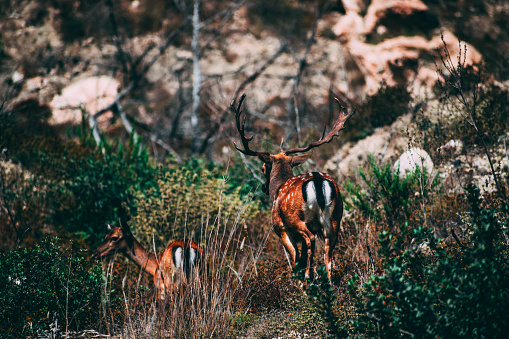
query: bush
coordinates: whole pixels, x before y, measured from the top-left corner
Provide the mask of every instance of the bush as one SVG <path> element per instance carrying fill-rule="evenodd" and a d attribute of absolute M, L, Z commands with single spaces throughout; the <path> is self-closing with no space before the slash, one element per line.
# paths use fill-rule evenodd
<path fill-rule="evenodd" d="M 192 158 L 189 162 L 179 167 L 171 167 L 161 168 L 157 186 L 147 191 L 138 190 L 133 193 L 133 202 L 136 206 L 136 212 L 131 221 L 131 227 L 135 235 L 142 243 L 151 244 L 154 235 L 157 250 L 164 250 L 169 240 L 182 237 L 198 239 L 205 231 L 206 227 L 213 228 L 222 223 L 230 225 L 241 220 L 251 223 L 258 213 L 259 207 L 257 201 L 251 202 L 253 194 L 239 194 L 242 190 L 247 191 L 241 186 L 232 186 L 227 179 L 223 179 L 219 169 L 212 163 L 204 166 L 202 162 Z M 239 212 L 239 206 L 243 207 Z"/>
<path fill-rule="evenodd" d="M 357 296 L 363 314 L 355 321 L 355 333 L 364 333 L 369 336 L 386 337 L 390 338 L 408 336 L 423 338 L 505 338 L 509 329 L 509 323 L 506 313 L 509 302 L 509 287 L 506 283 L 509 276 L 509 270 L 507 264 L 507 245 L 502 245 L 500 232 L 507 232 L 496 215 L 500 212 L 481 207 L 479 188 L 471 185 L 465 189 L 472 209 L 472 234 L 469 246 L 462 247 L 458 258 L 451 257 L 443 243 L 428 229 L 422 227 L 413 230 L 414 245 L 407 249 L 393 235 L 386 231 L 380 234 L 381 255 L 383 259 L 383 268 L 378 275 L 373 275 L 368 283 L 364 284 L 363 298 L 354 279 L 351 282 L 352 294 Z M 402 224 L 400 231 L 405 233 L 409 224 Z"/>
<path fill-rule="evenodd" d="M 62 230 L 79 233 L 92 244 L 96 243 L 103 232 L 105 222 L 116 223 L 120 220 L 126 220 L 130 212 L 134 208 L 131 190 L 141 191 L 156 186 L 158 169 L 150 159 L 147 151 L 133 135 L 124 143 L 118 140 L 110 140 L 104 137 L 102 145 L 97 145 L 84 118 L 82 124 L 74 129 L 78 140 L 66 140 L 58 135 L 58 131 L 46 123 L 46 110 L 33 103 L 25 103 L 23 107 L 17 107 L 9 117 L 0 122 L 0 143 L 6 148 L 5 157 L 32 173 L 31 183 L 45 194 L 36 194 L 29 191 L 18 190 L 19 194 L 7 194 L 4 203 L 14 206 L 24 206 L 36 196 L 45 203 L 38 202 L 44 210 L 27 209 L 20 223 L 39 218 L 43 224 L 55 226 L 48 231 Z M 37 111 L 41 111 L 40 120 L 28 118 L 31 113 L 36 115 Z M 25 179 L 18 175 L 16 186 L 22 186 Z M 34 215 L 27 215 L 28 210 Z"/>
<path fill-rule="evenodd" d="M 422 222 L 421 217 L 418 212 L 422 210 L 422 201 L 429 201 L 431 192 L 436 189 L 439 183 L 438 173 L 433 180 L 429 180 L 429 175 L 426 168 L 422 169 L 419 166 L 415 171 L 404 177 L 400 176 L 399 170 L 394 171 L 390 164 L 383 166 L 377 165 L 376 160 L 371 156 L 369 162 L 369 171 L 367 175 L 362 169 L 359 169 L 359 173 L 363 181 L 362 185 L 356 185 L 351 182 L 346 182 L 346 188 L 349 194 L 353 206 L 347 201 L 345 205 L 346 210 L 350 210 L 355 206 L 362 215 L 366 218 L 373 218 L 376 224 L 378 224 L 378 230 L 393 230 L 400 224 L 407 220 L 412 220 L 412 225 L 417 225 Z"/>
<path fill-rule="evenodd" d="M 60 179 L 49 184 L 50 190 L 49 194 L 57 204 L 52 219 L 56 225 L 62 225 L 66 230 L 79 233 L 85 238 L 90 238 L 90 243 L 95 243 L 104 232 L 105 223 L 117 223 L 121 220 L 126 222 L 131 211 L 135 207 L 132 191 L 143 191 L 156 187 L 156 183 L 158 172 L 157 166 L 152 163 L 146 150 L 141 146 L 140 141 L 131 136 L 125 146 L 120 143 L 115 147 L 107 141 L 93 149 L 87 154 L 80 156 L 65 153 L 60 157 L 43 156 L 42 160 L 48 163 L 56 162 L 61 164 L 61 175 Z M 89 144 L 92 137 L 82 138 L 81 145 Z"/>
<path fill-rule="evenodd" d="M 91 266 L 83 259 L 83 253 L 66 246 L 63 241 L 57 238 L 47 238 L 31 249 L 18 249 L 0 256 L 0 325 L 0 336 L 6 338 L 15 338 L 39 335 L 52 328 L 53 334 L 57 332 L 56 325 L 61 330 L 72 330 L 83 329 L 98 323 L 101 300 L 101 284 L 102 280 L 101 267 L 97 265 Z"/>

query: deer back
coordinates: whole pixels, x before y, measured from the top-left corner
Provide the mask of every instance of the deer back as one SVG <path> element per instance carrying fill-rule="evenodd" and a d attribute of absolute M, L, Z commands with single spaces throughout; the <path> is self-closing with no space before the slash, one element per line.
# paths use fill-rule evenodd
<path fill-rule="evenodd" d="M 335 225 L 331 225 L 331 216 L 335 220 L 340 220 L 342 215 L 343 207 L 338 185 L 333 178 L 326 174 L 318 172 L 312 172 L 294 176 L 287 180 L 279 189 L 274 203 L 272 212 L 274 225 L 282 225 L 290 231 L 293 225 L 298 225 L 299 221 L 303 221 L 308 225 L 308 229 L 314 234 L 317 234 L 322 237 L 336 233 Z"/>

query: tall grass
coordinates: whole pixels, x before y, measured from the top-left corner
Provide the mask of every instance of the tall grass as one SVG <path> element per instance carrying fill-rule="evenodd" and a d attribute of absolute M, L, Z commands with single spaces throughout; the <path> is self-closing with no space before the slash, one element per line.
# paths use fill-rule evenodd
<path fill-rule="evenodd" d="M 243 280 L 247 272 L 256 264 L 269 235 L 270 228 L 262 240 L 251 239 L 244 231 L 243 212 L 251 202 L 247 197 L 236 213 L 222 215 L 221 209 L 223 198 L 222 189 L 217 198 L 220 203 L 220 211 L 212 221 L 207 211 L 207 206 L 203 206 L 205 218 L 199 231 L 200 236 L 197 240 L 205 250 L 204 260 L 187 281 L 166 292 L 165 301 L 157 300 L 155 293 L 151 296 L 140 294 L 140 278 L 136 281 L 125 276 L 122 281 L 122 288 L 121 304 L 124 309 L 122 313 L 114 309 L 118 304 L 111 300 L 105 304 L 104 311 L 106 324 L 112 334 L 120 335 L 124 338 L 226 338 L 231 329 L 234 313 L 241 311 L 248 295 L 243 284 Z M 111 285 L 105 280 L 105 296 L 111 291 Z M 106 277 L 111 277 L 112 265 L 107 268 Z"/>

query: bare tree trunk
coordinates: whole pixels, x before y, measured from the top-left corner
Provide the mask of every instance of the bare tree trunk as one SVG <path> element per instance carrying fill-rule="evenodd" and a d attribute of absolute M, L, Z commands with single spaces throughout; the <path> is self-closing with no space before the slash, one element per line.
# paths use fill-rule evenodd
<path fill-rule="evenodd" d="M 200 102 L 200 93 L 201 89 L 202 77 L 200 63 L 199 35 L 201 26 L 199 20 L 199 9 L 201 0 L 195 0 L 194 5 L 192 20 L 193 30 L 192 51 L 193 55 L 193 84 L 192 97 L 191 126 L 193 130 L 194 136 L 193 147 L 193 151 L 197 149 L 198 145 L 198 110 Z"/>

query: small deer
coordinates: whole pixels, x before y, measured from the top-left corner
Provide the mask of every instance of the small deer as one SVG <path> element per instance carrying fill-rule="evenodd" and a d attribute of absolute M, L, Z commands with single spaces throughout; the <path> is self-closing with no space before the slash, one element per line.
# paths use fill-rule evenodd
<path fill-rule="evenodd" d="M 164 299 L 166 289 L 170 289 L 183 279 L 184 281 L 190 279 L 195 269 L 203 259 L 204 253 L 203 249 L 194 241 L 181 239 L 172 242 L 167 247 L 160 257 L 146 250 L 134 237 L 130 230 L 127 226 L 114 227 L 108 226 L 109 233 L 105 237 L 103 242 L 97 249 L 92 258 L 111 258 L 117 253 L 121 253 L 131 260 L 144 271 L 154 277 L 154 283 L 160 299 Z"/>
<path fill-rule="evenodd" d="M 343 204 L 338 185 L 333 178 L 324 173 L 314 172 L 294 176 L 293 167 L 303 164 L 313 153 L 290 156 L 295 153 L 304 153 L 314 148 L 330 142 L 344 128 L 344 124 L 356 111 L 346 114 L 341 106 L 340 113 L 331 130 L 325 137 L 325 128 L 320 139 L 302 148 L 283 150 L 281 142 L 279 155 L 250 150 L 248 143 L 254 138 L 245 136 L 245 119 L 241 122 L 241 107 L 246 94 L 242 94 L 237 106 L 234 99 L 230 107 L 236 118 L 236 126 L 241 138 L 243 149 L 234 143 L 236 150 L 248 156 L 256 156 L 263 162 L 262 171 L 265 177 L 265 182 L 262 187 L 262 191 L 268 194 L 273 205 L 272 210 L 272 222 L 275 233 L 280 237 L 282 243 L 290 257 L 290 263 L 293 268 L 297 262 L 300 267 L 306 267 L 305 278 L 309 279 L 315 248 L 315 240 L 316 234 L 324 240 L 324 259 L 329 280 L 331 276 L 333 250 L 337 242 L 339 228 L 343 212 Z M 300 241 L 301 245 L 301 257 L 297 246 Z"/>

